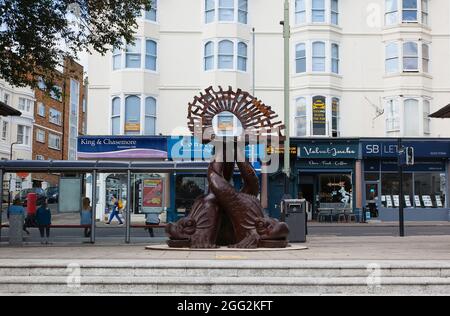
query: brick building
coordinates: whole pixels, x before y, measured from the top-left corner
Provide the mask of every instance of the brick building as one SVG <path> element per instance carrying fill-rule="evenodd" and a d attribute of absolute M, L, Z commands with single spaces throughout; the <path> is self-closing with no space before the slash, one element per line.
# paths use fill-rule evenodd
<path fill-rule="evenodd" d="M 85 127 L 86 111 L 84 77 L 84 70 L 81 65 L 67 58 L 64 63 L 63 73 L 55 70 L 55 85 L 53 89 L 47 89 L 43 79 L 39 83 L 39 87 L 35 91 L 36 98 L 34 116 L 33 147 L 33 160 L 76 160 L 77 142 L 77 136 L 84 135 Z M 58 177 L 53 175 L 41 174 L 33 174 L 32 179 L 34 187 L 45 187 L 57 185 Z M 60 93 L 54 91 L 60 91 Z"/>

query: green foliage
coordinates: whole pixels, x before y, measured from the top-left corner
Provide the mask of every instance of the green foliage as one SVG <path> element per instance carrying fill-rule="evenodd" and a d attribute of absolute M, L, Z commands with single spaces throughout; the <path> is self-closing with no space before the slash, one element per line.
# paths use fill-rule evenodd
<path fill-rule="evenodd" d="M 64 58 L 69 57 L 76 59 L 80 52 L 86 51 L 90 53 L 97 52 L 103 55 L 112 49 L 122 47 L 123 41 L 131 43 L 137 26 L 136 19 L 143 9 L 149 10 L 151 6 L 151 0 L 14 0 L 0 0 L 0 76 L 12 85 L 37 87 L 37 76 L 43 77 L 46 83 L 52 81 L 48 74 L 56 67 L 62 65 Z"/>

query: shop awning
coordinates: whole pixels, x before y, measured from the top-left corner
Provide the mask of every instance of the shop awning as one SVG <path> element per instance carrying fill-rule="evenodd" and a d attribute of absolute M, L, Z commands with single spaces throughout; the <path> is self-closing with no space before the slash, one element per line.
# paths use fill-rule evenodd
<path fill-rule="evenodd" d="M 449 104 L 444 107 L 436 112 L 428 116 L 431 118 L 450 118 L 450 104 Z"/>
<path fill-rule="evenodd" d="M 17 110 L 3 102 L 0 101 L 0 116 L 21 116 L 22 114 L 21 112 Z"/>

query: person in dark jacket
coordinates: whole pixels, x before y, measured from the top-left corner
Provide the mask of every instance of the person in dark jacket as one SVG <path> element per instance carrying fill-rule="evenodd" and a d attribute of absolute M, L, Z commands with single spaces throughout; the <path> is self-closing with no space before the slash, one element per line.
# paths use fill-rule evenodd
<path fill-rule="evenodd" d="M 36 222 L 40 232 L 41 238 L 41 244 L 49 244 L 50 231 L 51 221 L 51 212 L 49 208 L 48 207 L 47 200 L 37 209 L 36 216 Z"/>

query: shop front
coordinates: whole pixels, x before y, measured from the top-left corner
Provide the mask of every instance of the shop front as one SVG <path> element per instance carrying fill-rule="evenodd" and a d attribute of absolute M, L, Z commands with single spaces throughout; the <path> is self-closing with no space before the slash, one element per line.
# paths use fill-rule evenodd
<path fill-rule="evenodd" d="M 341 212 L 354 213 L 356 209 L 355 198 L 356 194 L 355 185 L 355 164 L 359 154 L 359 149 L 358 142 L 349 140 L 335 141 L 331 141 L 315 140 L 315 141 L 295 143 L 298 149 L 295 164 L 295 169 L 297 189 L 296 196 L 300 198 L 304 198 L 311 205 L 310 214 L 310 220 L 324 220 L 323 214 L 331 215 L 326 217 L 331 220 L 336 216 L 332 215 Z"/>
<path fill-rule="evenodd" d="M 414 140 L 408 139 L 401 142 L 402 146 L 414 148 L 414 165 L 403 167 L 403 190 L 406 221 L 449 221 L 448 186 L 448 160 L 450 156 L 450 142 L 446 140 Z M 363 198 L 365 205 L 369 206 L 368 218 L 383 221 L 398 221 L 398 210 L 400 203 L 400 178 L 397 158 L 398 154 L 398 141 L 387 139 L 361 140 L 363 160 L 363 174 L 364 183 Z"/>
<path fill-rule="evenodd" d="M 321 214 L 329 214 L 328 219 L 338 218 L 332 214 L 348 213 L 359 215 L 360 206 L 357 202 L 357 197 L 359 192 L 357 184 L 360 178 L 355 170 L 358 165 L 359 151 L 359 140 L 349 139 L 330 140 L 320 139 L 293 139 L 291 141 L 291 178 L 289 192 L 293 198 L 305 198 L 309 205 L 309 220 L 322 220 Z M 280 172 L 269 176 L 269 215 L 276 218 L 280 217 L 280 209 L 279 204 L 284 194 L 285 188 L 285 182 L 281 167 Z"/>

